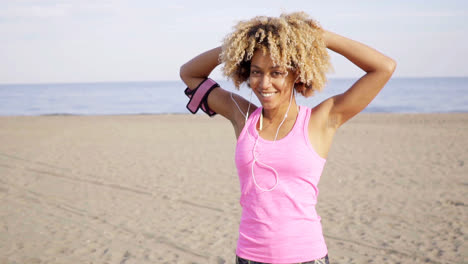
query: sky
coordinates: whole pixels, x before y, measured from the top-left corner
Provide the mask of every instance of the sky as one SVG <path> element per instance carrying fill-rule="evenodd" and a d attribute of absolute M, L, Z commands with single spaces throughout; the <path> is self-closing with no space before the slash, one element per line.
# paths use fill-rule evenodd
<path fill-rule="evenodd" d="M 199 1 L 107 0 L 0 0 L 0 83 L 58 83 L 79 82 L 162 81 L 179 80 L 179 69 L 181 65 L 203 51 L 219 46 L 226 35 L 230 33 L 237 22 L 260 15 L 277 16 L 284 12 L 304 11 L 319 22 L 326 29 L 364 43 L 395 59 L 398 64 L 394 77 L 433 77 L 468 76 L 468 1 L 432 0 L 355 1 L 275 0 Z M 328 75 L 329 78 L 359 77 L 363 72 L 343 57 L 330 51 L 334 72 Z M 223 78 L 219 66 L 212 74 L 212 78 Z"/>

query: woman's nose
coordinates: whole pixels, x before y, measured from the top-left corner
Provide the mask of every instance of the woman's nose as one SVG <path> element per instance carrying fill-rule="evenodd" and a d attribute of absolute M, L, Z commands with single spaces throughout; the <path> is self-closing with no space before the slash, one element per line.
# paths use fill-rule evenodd
<path fill-rule="evenodd" d="M 259 84 L 261 89 L 262 88 L 267 88 L 269 87 L 271 83 L 271 79 L 269 75 L 265 74 L 261 77 Z"/>

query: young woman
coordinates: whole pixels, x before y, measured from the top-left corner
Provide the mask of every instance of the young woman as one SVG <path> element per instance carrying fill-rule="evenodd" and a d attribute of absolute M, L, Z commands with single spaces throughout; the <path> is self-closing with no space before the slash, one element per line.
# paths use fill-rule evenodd
<path fill-rule="evenodd" d="M 315 209 L 318 193 L 318 185 L 334 135 L 339 127 L 366 107 L 376 96 L 393 74 L 396 64 L 392 59 L 365 45 L 323 29 L 303 12 L 273 17 L 256 17 L 248 21 L 239 22 L 233 33 L 225 38 L 223 45 L 198 55 L 181 67 L 180 76 L 187 86 L 186 95 L 190 97 L 188 108 L 195 113 L 200 106 L 209 115 L 220 114 L 232 123 L 237 139 L 235 158 L 240 184 L 242 213 L 236 252 L 236 263 L 328 263 L 328 251 L 322 234 L 321 219 Z M 327 49 L 337 52 L 366 72 L 345 92 L 329 98 L 312 108 L 296 105 L 296 93 L 306 97 L 313 95 L 314 91 L 322 89 L 326 82 L 325 74 L 330 65 Z M 262 104 L 257 107 L 245 99 L 221 88 L 208 77 L 212 70 L 223 62 L 223 73 L 238 87 L 245 81 Z"/>

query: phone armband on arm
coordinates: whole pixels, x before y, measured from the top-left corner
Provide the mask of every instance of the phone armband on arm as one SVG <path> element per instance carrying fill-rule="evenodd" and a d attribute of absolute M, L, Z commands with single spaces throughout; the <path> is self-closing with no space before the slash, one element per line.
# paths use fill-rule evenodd
<path fill-rule="evenodd" d="M 213 89 L 220 86 L 216 82 L 209 78 L 207 78 L 198 85 L 198 87 L 192 90 L 187 87 L 184 92 L 190 100 L 187 105 L 187 109 L 194 115 L 200 108 L 207 114 L 211 117 L 217 113 L 210 109 L 208 105 L 208 96 Z"/>

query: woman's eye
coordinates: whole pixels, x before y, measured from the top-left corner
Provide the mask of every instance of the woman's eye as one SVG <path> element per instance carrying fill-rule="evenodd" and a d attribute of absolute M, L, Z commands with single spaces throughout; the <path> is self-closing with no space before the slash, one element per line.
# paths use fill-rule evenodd
<path fill-rule="evenodd" d="M 272 74 L 273 77 L 278 77 L 282 76 L 283 73 L 278 71 L 274 72 Z"/>
<path fill-rule="evenodd" d="M 260 74 L 259 71 L 251 71 L 251 74 L 254 75 L 259 75 Z"/>

